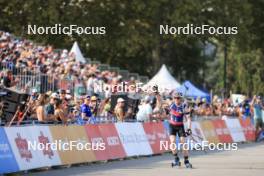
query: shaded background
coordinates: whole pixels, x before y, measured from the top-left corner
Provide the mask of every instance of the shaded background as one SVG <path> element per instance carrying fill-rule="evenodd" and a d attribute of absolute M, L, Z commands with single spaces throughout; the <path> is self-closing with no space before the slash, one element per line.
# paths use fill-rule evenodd
<path fill-rule="evenodd" d="M 25 1 L 11 0 L 0 0 L 0 29 L 11 33 L 17 36 L 32 40 L 44 44 L 49 44 L 57 48 L 70 48 L 74 41 L 78 42 L 85 56 L 102 62 L 144 75 L 153 76 L 164 62 L 178 81 L 190 80 L 205 90 L 213 89 L 215 93 L 223 91 L 225 86 L 227 91 L 231 90 L 236 93 L 257 94 L 264 92 L 264 34 L 264 0 L 188 0 L 151 0 L 144 2 L 140 0 L 29 0 Z M 26 35 L 26 25 L 31 24 L 42 26 L 52 26 L 56 23 L 66 25 L 75 24 L 79 26 L 106 26 L 106 35 L 75 35 L 70 36 L 64 35 Z M 166 24 L 173 26 L 185 26 L 189 23 L 198 26 L 205 24 L 216 26 L 238 26 L 238 35 L 179 35 L 175 36 L 169 35 L 159 35 L 159 24 Z M 226 86 L 224 80 L 224 58 L 226 52 Z"/>

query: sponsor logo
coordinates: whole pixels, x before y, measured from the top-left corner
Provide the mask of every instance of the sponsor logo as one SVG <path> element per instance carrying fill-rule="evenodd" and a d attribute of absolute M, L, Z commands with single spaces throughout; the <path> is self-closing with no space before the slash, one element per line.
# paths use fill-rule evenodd
<path fill-rule="evenodd" d="M 54 156 L 54 154 L 52 150 L 51 149 L 50 144 L 49 146 L 50 142 L 49 140 L 47 136 L 46 138 L 41 130 L 40 134 L 39 138 L 38 136 L 39 143 L 44 144 L 42 145 L 48 146 L 44 148 L 43 153 L 44 156 L 47 155 L 49 159 L 52 159 L 52 156 Z"/>
<path fill-rule="evenodd" d="M 110 136 L 112 137 L 107 137 L 107 142 L 109 146 L 115 146 L 120 144 L 119 139 L 117 136 Z"/>
<path fill-rule="evenodd" d="M 15 142 L 21 157 L 22 158 L 26 158 L 24 159 L 28 162 L 30 162 L 30 159 L 32 159 L 32 154 L 30 150 L 28 148 L 28 144 L 27 140 L 22 138 L 20 134 L 21 133 L 17 133 L 17 137 L 15 138 Z"/>

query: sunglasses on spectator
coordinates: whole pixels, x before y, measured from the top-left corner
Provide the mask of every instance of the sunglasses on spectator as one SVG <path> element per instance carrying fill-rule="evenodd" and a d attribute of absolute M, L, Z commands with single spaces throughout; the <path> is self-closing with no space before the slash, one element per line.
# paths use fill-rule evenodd
<path fill-rule="evenodd" d="M 174 97 L 174 99 L 181 99 L 181 97 Z"/>

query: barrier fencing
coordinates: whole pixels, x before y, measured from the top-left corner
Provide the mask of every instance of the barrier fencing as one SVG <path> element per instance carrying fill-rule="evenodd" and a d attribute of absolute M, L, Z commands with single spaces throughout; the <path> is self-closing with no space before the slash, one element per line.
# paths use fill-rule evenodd
<path fill-rule="evenodd" d="M 163 122 L 135 123 L 124 122 L 122 123 L 112 123 L 89 125 L 80 126 L 76 125 L 63 126 L 59 125 L 38 125 L 18 127 L 4 127 L 0 128 L 0 173 L 8 173 L 46 167 L 82 163 L 97 161 L 102 161 L 137 156 L 143 156 L 167 152 L 167 149 L 160 149 L 160 141 L 169 141 L 168 134 L 168 121 Z M 212 143 L 216 143 L 220 142 L 225 143 L 251 141 L 255 141 L 255 130 L 249 120 L 242 121 L 236 118 L 230 119 L 222 120 L 218 119 L 212 120 L 196 121 L 192 123 L 193 138 L 196 143 L 206 140 Z M 59 141 L 62 146 L 72 141 L 77 141 L 82 144 L 89 144 L 105 145 L 105 150 L 79 150 L 75 147 L 70 150 L 63 149 L 57 150 L 53 149 L 51 144 L 55 143 Z M 48 147 L 36 151 L 29 147 L 29 143 L 34 143 L 35 141 L 37 145 L 41 144 Z"/>
<path fill-rule="evenodd" d="M 51 91 L 56 91 L 59 89 L 68 89 L 74 91 L 74 84 L 78 84 L 78 82 L 79 81 L 66 78 L 61 79 L 57 77 L 59 76 L 57 75 L 49 75 L 41 73 L 41 67 L 39 66 L 26 67 L 20 66 L 16 66 L 11 62 L 9 63 L 0 63 L 0 71 L 8 70 L 12 71 L 13 74 L 15 79 L 17 79 L 18 84 L 14 87 L 17 91 L 21 91 L 25 93 L 30 93 L 31 90 L 35 88 L 44 92 Z M 148 77 L 144 76 L 139 76 L 138 74 L 134 73 L 130 73 L 126 70 L 121 70 L 117 67 L 106 67 L 105 69 L 106 64 L 102 64 L 98 67 L 103 69 L 100 70 L 107 69 L 107 68 L 110 70 L 115 71 L 121 75 L 122 75 L 125 80 L 129 79 L 133 77 L 145 83 L 148 81 Z"/>
<path fill-rule="evenodd" d="M 67 90 L 71 90 L 72 93 L 74 90 L 75 81 L 68 79 L 59 79 L 55 76 L 48 76 L 44 74 L 38 74 L 36 75 L 14 75 L 14 77 L 17 81 L 17 83 L 14 88 L 16 90 L 21 92 L 30 94 L 31 93 L 33 89 L 35 89 L 39 92 L 57 91 L 57 90 L 62 89 Z"/>

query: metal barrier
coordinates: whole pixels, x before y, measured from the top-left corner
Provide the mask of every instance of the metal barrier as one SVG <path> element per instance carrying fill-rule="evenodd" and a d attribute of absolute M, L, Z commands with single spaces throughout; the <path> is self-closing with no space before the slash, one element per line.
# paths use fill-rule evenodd
<path fill-rule="evenodd" d="M 31 93 L 33 89 L 36 89 L 37 91 L 42 93 L 50 91 L 56 91 L 60 89 L 69 90 L 72 92 L 74 91 L 74 80 L 66 79 L 60 79 L 54 76 L 49 76 L 45 74 L 39 74 L 35 75 L 14 75 L 15 79 L 18 81 L 15 87 L 15 89 L 25 93 Z"/>
<path fill-rule="evenodd" d="M 13 75 L 32 75 L 39 74 L 40 72 L 40 66 L 24 67 L 19 67 L 15 66 L 12 62 L 4 62 L 0 63 L 0 71 L 8 70 L 12 71 Z"/>
<path fill-rule="evenodd" d="M 43 125 L 63 125 L 63 123 L 59 121 L 47 121 L 41 122 L 35 119 L 30 119 L 32 120 L 25 120 L 21 122 L 15 121 L 12 122 L 11 126 L 19 126 L 36 125 L 34 124 Z M 92 123 L 87 123 L 90 124 L 94 124 L 111 123 L 115 123 L 117 122 L 117 118 L 113 116 L 111 117 L 102 116 L 98 116 L 94 118 L 93 119 Z M 206 120 L 210 120 L 223 119 L 219 116 L 204 116 L 194 115 L 192 119 L 192 121 L 198 122 Z M 72 119 L 72 120 L 67 122 L 67 125 L 75 125 L 77 124 L 77 120 L 76 119 Z M 124 122 L 145 122 L 143 121 L 138 121 L 135 119 L 125 119 Z M 154 122 L 161 121 L 166 121 L 166 119 L 160 120 L 162 119 L 153 119 L 150 121 Z M 226 118 L 230 119 L 235 118 L 239 118 L 235 116 L 227 116 Z M 6 126 L 6 123 L 0 121 L 0 126 Z"/>
<path fill-rule="evenodd" d="M 46 125 L 60 125 L 64 124 L 60 121 L 45 121 L 41 122 L 35 119 L 30 119 L 32 120 L 26 120 L 19 122 L 17 121 L 13 121 L 12 124 L 9 125 L 14 126 L 23 126 L 39 124 Z M 117 122 L 117 118 L 115 117 L 107 117 L 102 116 L 94 118 L 94 121 L 90 124 L 94 124 L 111 123 L 115 123 Z M 76 124 L 77 120 L 73 119 L 74 120 L 68 121 L 67 125 L 72 125 Z M 126 122 L 136 122 L 136 120 L 134 119 L 127 119 Z M 6 123 L 0 121 L 0 126 L 6 126 Z"/>

